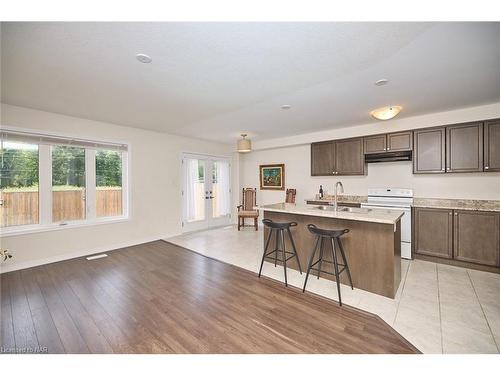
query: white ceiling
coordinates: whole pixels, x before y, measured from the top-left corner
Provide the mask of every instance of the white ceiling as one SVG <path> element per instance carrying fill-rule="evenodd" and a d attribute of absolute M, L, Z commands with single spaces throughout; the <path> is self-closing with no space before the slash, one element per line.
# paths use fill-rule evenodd
<path fill-rule="evenodd" d="M 396 103 L 405 107 L 400 117 L 409 116 L 500 101 L 500 23 L 1 23 L 1 44 L 2 102 L 74 116 L 230 143 L 242 132 L 248 132 L 255 139 L 273 138 L 370 122 L 369 113 L 373 108 Z M 146 53 L 153 58 L 152 64 L 141 64 L 135 58 L 135 53 Z M 389 85 L 377 88 L 373 83 L 380 78 L 390 79 Z M 291 110 L 280 110 L 281 104 L 291 104 Z"/>

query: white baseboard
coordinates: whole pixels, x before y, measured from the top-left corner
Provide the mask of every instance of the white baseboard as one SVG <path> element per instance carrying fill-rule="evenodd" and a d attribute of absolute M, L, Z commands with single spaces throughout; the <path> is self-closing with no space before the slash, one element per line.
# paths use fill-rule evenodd
<path fill-rule="evenodd" d="M 116 250 L 122 248 L 138 245 L 149 242 L 165 239 L 179 235 L 180 233 L 171 234 L 148 237 L 138 240 L 134 240 L 122 243 L 74 252 L 62 254 L 46 258 L 27 261 L 9 264 L 10 261 L 0 264 L 0 274 L 19 270 L 38 266 L 42 265 L 66 260 L 94 254 L 102 252 Z"/>

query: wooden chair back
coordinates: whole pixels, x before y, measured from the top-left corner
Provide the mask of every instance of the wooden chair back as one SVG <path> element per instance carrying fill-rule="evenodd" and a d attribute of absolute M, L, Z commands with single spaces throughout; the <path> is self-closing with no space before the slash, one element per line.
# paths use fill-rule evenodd
<path fill-rule="evenodd" d="M 255 211 L 254 207 L 256 206 L 256 188 L 243 188 L 242 201 L 242 207 L 244 211 Z"/>
<path fill-rule="evenodd" d="M 296 193 L 296 189 L 287 189 L 286 192 L 286 197 L 285 202 L 288 203 L 295 203 Z"/>

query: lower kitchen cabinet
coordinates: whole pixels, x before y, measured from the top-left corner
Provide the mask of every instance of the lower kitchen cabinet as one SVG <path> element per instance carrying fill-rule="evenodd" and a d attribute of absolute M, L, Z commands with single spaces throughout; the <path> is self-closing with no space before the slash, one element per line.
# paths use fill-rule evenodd
<path fill-rule="evenodd" d="M 492 212 L 483 212 L 454 210 L 454 248 L 453 253 L 454 259 L 475 263 L 494 266 L 500 266 L 500 213 Z"/>
<path fill-rule="evenodd" d="M 500 213 L 495 212 L 426 208 L 413 208 L 413 232 L 414 254 L 444 258 L 487 266 L 500 267 Z"/>
<path fill-rule="evenodd" d="M 452 258 L 453 254 L 453 214 L 452 210 L 445 209 L 425 208 L 414 208 L 413 217 L 413 234 L 414 250 L 415 254 L 419 254 L 444 258 Z"/>

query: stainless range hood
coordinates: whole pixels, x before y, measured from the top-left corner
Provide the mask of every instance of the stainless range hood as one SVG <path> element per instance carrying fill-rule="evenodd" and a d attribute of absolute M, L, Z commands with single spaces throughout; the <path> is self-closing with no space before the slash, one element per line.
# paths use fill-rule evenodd
<path fill-rule="evenodd" d="M 402 151 L 398 152 L 389 152 L 374 154 L 365 154 L 365 161 L 368 163 L 384 162 L 405 161 L 412 161 L 412 151 Z"/>

